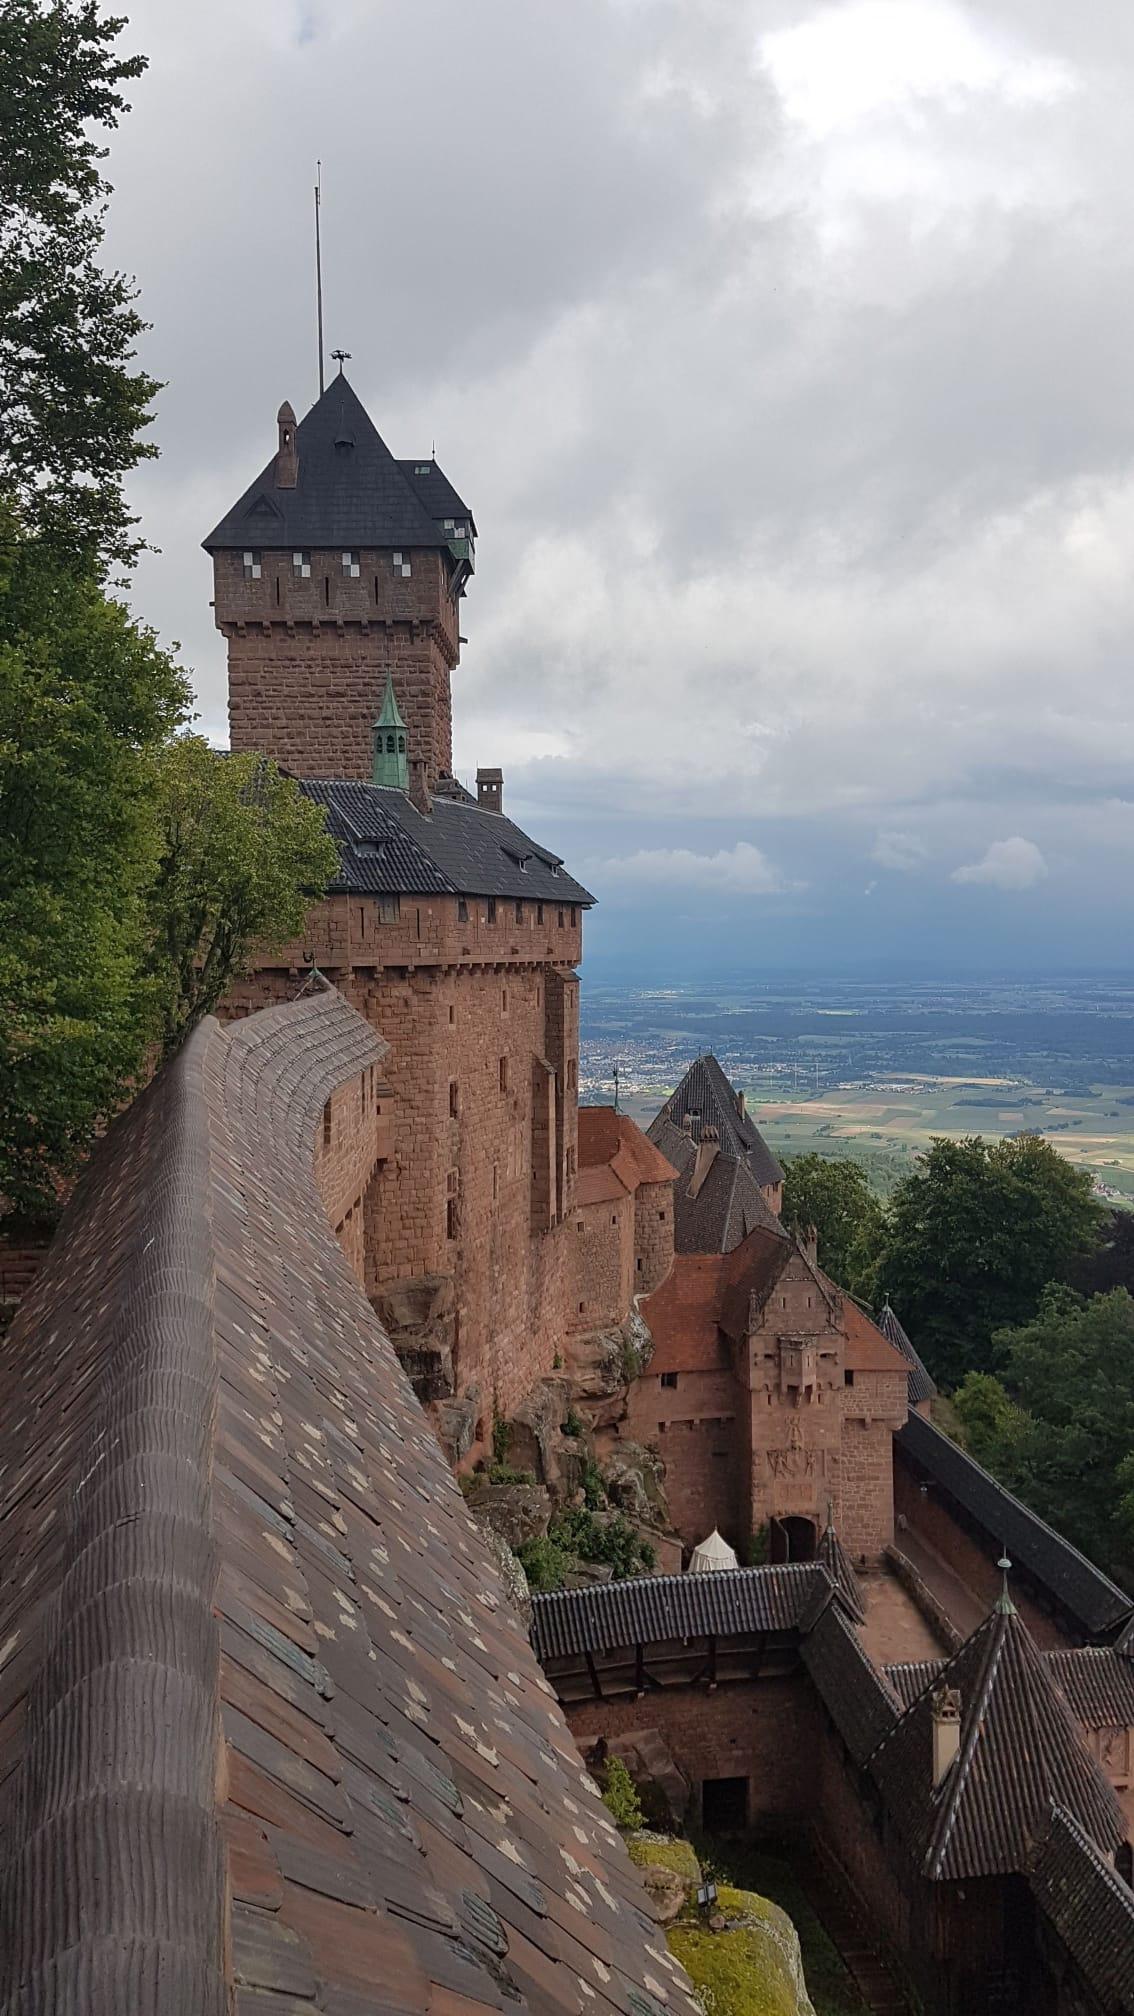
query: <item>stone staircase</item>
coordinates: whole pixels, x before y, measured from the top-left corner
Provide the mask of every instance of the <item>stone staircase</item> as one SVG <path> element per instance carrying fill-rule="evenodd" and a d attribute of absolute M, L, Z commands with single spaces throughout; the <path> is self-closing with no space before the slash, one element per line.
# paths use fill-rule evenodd
<path fill-rule="evenodd" d="M 818 1853 L 799 1871 L 809 1902 L 840 1956 L 871 2016 L 910 2016 L 915 2007 L 876 1934 L 868 1914 L 841 1870 L 829 1855 Z"/>

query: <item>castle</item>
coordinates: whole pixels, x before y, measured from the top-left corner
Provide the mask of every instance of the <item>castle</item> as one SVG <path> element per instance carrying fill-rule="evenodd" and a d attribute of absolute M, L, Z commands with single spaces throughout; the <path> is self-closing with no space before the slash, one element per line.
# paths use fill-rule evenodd
<path fill-rule="evenodd" d="M 299 941 L 264 963 L 162 1068 L 98 1146 L 0 1358 L 0 2009 L 262 2016 L 302 2010 L 696 2016 L 698 2009 L 581 1758 L 617 1755 L 680 1815 L 715 1832 L 774 1830 L 843 1902 L 851 1973 L 873 1939 L 898 1960 L 892 2008 L 913 1988 L 934 2015 L 1118 2016 L 1134 2010 L 1134 1602 L 938 1428 L 933 1383 L 893 1310 L 872 1317 L 826 1276 L 815 1240 L 781 1225 L 783 1173 L 715 1058 L 697 1058 L 645 1134 L 615 1108 L 578 1108 L 578 966 L 588 891 L 507 817 L 501 771 L 479 770 L 475 796 L 452 776 L 451 691 L 476 525 L 433 459 L 395 461 L 341 374 L 300 424 L 281 407 L 275 456 L 211 535 L 217 622 L 228 642 L 232 746 L 275 755 L 326 810 L 341 867 Z M 527 1633 L 497 1568 L 514 1569 L 454 1481 L 492 1451 L 499 1423 L 513 1430 L 540 1497 L 576 1494 L 582 1453 L 654 1538 L 662 1573 L 536 1595 Z"/>

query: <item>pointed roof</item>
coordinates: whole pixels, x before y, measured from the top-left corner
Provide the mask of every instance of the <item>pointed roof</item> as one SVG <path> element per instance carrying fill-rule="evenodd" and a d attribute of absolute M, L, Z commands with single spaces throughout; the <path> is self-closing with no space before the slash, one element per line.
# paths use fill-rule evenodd
<path fill-rule="evenodd" d="M 818 1543 L 816 1557 L 827 1569 L 835 1585 L 836 1592 L 857 1623 L 864 1623 L 866 1615 L 856 1575 L 848 1554 L 838 1536 L 829 1510 L 827 1523 Z"/>
<path fill-rule="evenodd" d="M 911 1408 L 937 1397 L 937 1388 L 904 1328 L 887 1300 L 877 1319 L 877 1326 L 883 1335 L 901 1354 L 909 1366 L 908 1383 L 909 1403 Z"/>
<path fill-rule="evenodd" d="M 374 726 L 384 728 L 388 727 L 405 729 L 407 725 L 401 714 L 393 687 L 392 676 L 388 674 L 381 712 L 375 721 Z"/>
<path fill-rule="evenodd" d="M 689 1573 L 721 1572 L 738 1568 L 739 1562 L 735 1551 L 723 1538 L 715 1527 L 706 1538 L 693 1549 L 689 1564 Z"/>
<path fill-rule="evenodd" d="M 870 1767 L 898 1824 L 930 1880 L 950 1880 L 1025 1871 L 1037 1832 L 1054 1802 L 1067 1810 L 1106 1854 L 1125 1838 L 1126 1824 L 1116 1794 L 1089 1751 L 1048 1662 L 1038 1650 L 1011 1600 L 1003 1596 L 983 1623 L 939 1671 L 938 1684 L 960 1691 L 961 1735 L 958 1757 L 936 1789 L 933 1784 L 933 1705 L 936 1687 L 922 1693 L 879 1746 Z"/>
<path fill-rule="evenodd" d="M 277 487 L 275 455 L 202 544 L 209 551 L 237 548 L 351 549 L 370 548 L 444 549 L 452 538 L 442 519 L 454 513 L 444 507 L 456 494 L 437 470 L 439 516 L 425 500 L 430 485 L 425 477 L 414 479 L 388 449 L 346 376 L 335 377 L 295 430 L 299 472 L 294 487 Z"/>
<path fill-rule="evenodd" d="M 659 1123 L 667 1120 L 681 1130 L 687 1114 L 692 1121 L 694 1146 L 702 1129 L 713 1128 L 717 1132 L 722 1157 L 747 1164 L 760 1186 L 769 1187 L 782 1183 L 785 1174 L 749 1115 L 738 1108 L 737 1095 L 716 1057 L 706 1052 L 692 1063 L 649 1129 L 650 1135 Z"/>

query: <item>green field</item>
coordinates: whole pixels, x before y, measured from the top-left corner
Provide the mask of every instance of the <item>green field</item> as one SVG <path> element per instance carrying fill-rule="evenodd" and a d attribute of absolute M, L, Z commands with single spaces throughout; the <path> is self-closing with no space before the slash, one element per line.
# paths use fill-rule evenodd
<path fill-rule="evenodd" d="M 1074 1164 L 1090 1169 L 1104 1184 L 1134 1204 L 1134 1086 L 1110 1085 L 1063 1092 L 1009 1079 L 909 1076 L 829 1089 L 815 1096 L 784 1099 L 781 1086 L 753 1080 L 745 1085 L 751 1112 L 774 1151 L 782 1157 L 816 1151 L 862 1162 L 879 1191 L 887 1193 L 936 1135 L 1001 1137 L 1025 1130 L 1038 1131 Z M 666 1088 L 643 1089 L 623 1102 L 641 1126 L 647 1125 L 666 1096 Z"/>

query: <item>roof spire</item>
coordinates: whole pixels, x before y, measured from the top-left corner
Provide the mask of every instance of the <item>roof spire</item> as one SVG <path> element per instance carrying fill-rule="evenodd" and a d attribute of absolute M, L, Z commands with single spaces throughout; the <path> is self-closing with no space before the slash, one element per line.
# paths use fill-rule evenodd
<path fill-rule="evenodd" d="M 404 790 L 408 788 L 407 729 L 396 699 L 391 676 L 388 672 L 382 709 L 372 729 L 372 782 L 375 786 Z"/>
<path fill-rule="evenodd" d="M 1002 1590 L 995 1607 L 998 1614 L 1009 1615 L 1016 1615 L 1016 1608 L 1009 1593 L 1008 1578 L 1013 1564 L 1004 1550 L 997 1564 L 1002 1576 Z"/>

